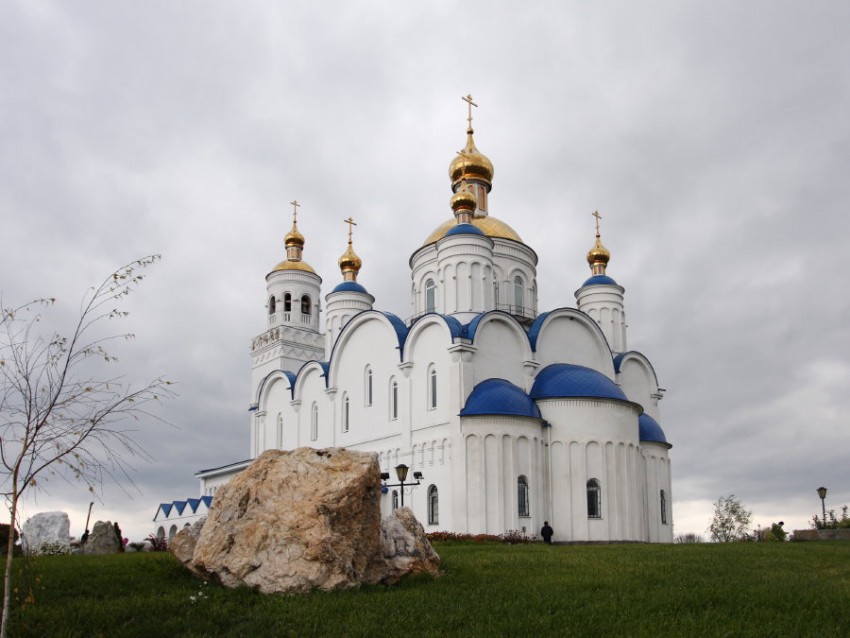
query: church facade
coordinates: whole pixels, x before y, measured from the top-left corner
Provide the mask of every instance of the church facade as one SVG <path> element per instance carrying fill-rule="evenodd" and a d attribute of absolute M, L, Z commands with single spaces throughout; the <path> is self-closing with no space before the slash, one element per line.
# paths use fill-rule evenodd
<path fill-rule="evenodd" d="M 411 318 L 404 320 L 374 307 L 375 299 L 357 279 L 362 262 L 353 249 L 351 225 L 347 249 L 339 260 L 341 279 L 324 298 L 324 330 L 320 323 L 322 279 L 304 259 L 305 238 L 297 227 L 297 201 L 291 230 L 285 238 L 286 257 L 266 277 L 266 330 L 251 341 L 250 458 L 266 450 L 337 446 L 375 452 L 387 479 L 381 505 L 385 514 L 404 501 L 428 530 L 497 534 L 514 529 L 537 535 L 546 520 L 553 526 L 555 542 L 604 541 L 673 542 L 672 495 L 669 445 L 660 425 L 659 400 L 663 394 L 650 361 L 641 353 L 628 350 L 623 287 L 606 273 L 611 253 L 602 245 L 597 214 L 595 242 L 586 257 L 592 273 L 575 291 L 576 306 L 540 311 L 537 306 L 536 254 L 509 225 L 489 214 L 493 164 L 474 145 L 471 113 L 464 148 L 450 164 L 451 198 L 445 221 L 410 255 Z M 250 461 L 198 472 L 203 496 L 209 497 Z M 398 486 L 396 467 L 409 467 L 408 485 Z"/>

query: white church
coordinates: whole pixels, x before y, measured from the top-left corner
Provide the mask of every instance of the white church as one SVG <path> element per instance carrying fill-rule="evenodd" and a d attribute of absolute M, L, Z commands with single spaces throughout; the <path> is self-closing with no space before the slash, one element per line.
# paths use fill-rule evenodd
<path fill-rule="evenodd" d="M 554 529 L 555 542 L 610 541 L 673 542 L 670 446 L 660 425 L 659 402 L 663 393 L 649 359 L 628 349 L 623 288 L 606 272 L 611 253 L 601 243 L 597 213 L 595 242 L 586 256 L 591 273 L 575 292 L 576 307 L 538 311 L 537 255 L 508 224 L 489 214 L 494 164 L 474 146 L 470 99 L 466 145 L 449 164 L 451 214 L 414 250 L 409 260 L 411 317 L 406 320 L 374 308 L 375 299 L 357 279 L 362 262 L 354 250 L 350 225 L 348 247 L 339 259 L 341 279 L 322 300 L 322 279 L 305 260 L 305 238 L 297 227 L 297 201 L 291 229 L 285 238 L 286 257 L 266 274 L 266 330 L 251 341 L 250 459 L 199 473 L 201 497 L 159 505 L 154 521 L 161 537 L 206 514 L 217 489 L 265 450 L 336 446 L 377 453 L 385 481 L 381 506 L 385 514 L 402 504 L 411 507 L 427 531 L 498 534 L 514 529 L 537 535 L 546 520 Z"/>

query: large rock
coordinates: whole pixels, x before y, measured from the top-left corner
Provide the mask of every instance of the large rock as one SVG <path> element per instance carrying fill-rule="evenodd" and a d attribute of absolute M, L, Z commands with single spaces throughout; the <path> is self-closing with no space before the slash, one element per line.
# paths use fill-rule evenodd
<path fill-rule="evenodd" d="M 354 587 L 364 583 L 395 582 L 406 572 L 425 562 L 412 559 L 412 551 L 422 544 L 409 538 L 408 523 L 390 524 L 391 531 L 383 533 L 380 512 L 380 472 L 375 453 L 352 452 L 341 448 L 322 449 L 301 448 L 293 451 L 268 450 L 217 493 L 206 522 L 200 532 L 189 567 L 198 574 L 215 579 L 227 586 L 247 585 L 263 592 L 304 592 L 315 589 L 330 590 Z M 384 545 L 392 545 L 394 563 L 384 558 Z"/>
<path fill-rule="evenodd" d="M 39 512 L 25 522 L 22 529 L 24 547 L 27 552 L 37 554 L 47 551 L 54 553 L 70 553 L 70 519 L 66 512 Z"/>
<path fill-rule="evenodd" d="M 194 522 L 191 526 L 185 527 L 176 534 L 172 539 L 169 545 L 170 551 L 184 564 L 192 568 L 191 563 L 196 546 L 202 529 L 206 520 L 206 516 Z"/>
<path fill-rule="evenodd" d="M 392 584 L 405 575 L 411 573 L 428 573 L 435 576 L 439 574 L 440 558 L 428 540 L 423 527 L 416 518 L 411 509 L 403 506 L 382 520 L 382 549 L 388 570 L 384 582 Z"/>
<path fill-rule="evenodd" d="M 121 544 L 116 534 L 114 525 L 109 521 L 97 521 L 94 525 L 90 534 L 82 549 L 83 554 L 94 554 L 98 555 L 119 553 L 121 550 Z"/>

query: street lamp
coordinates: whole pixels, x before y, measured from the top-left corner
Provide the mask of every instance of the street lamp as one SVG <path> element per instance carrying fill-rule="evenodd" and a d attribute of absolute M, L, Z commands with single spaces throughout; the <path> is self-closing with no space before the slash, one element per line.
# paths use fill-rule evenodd
<path fill-rule="evenodd" d="M 403 464 L 400 464 L 394 468 L 399 482 L 398 484 L 384 484 L 384 487 L 400 487 L 401 497 L 401 507 L 404 507 L 404 488 L 406 484 L 411 487 L 419 485 L 424 477 L 422 473 L 418 471 L 414 472 L 413 476 L 416 482 L 411 482 L 405 483 L 408 475 L 409 467 Z M 385 472 L 380 474 L 383 482 L 389 479 L 389 473 Z"/>
<path fill-rule="evenodd" d="M 822 524 L 825 528 L 826 522 L 825 499 L 827 492 L 827 488 L 822 486 L 817 488 L 817 492 L 822 502 L 822 513 L 823 515 Z"/>

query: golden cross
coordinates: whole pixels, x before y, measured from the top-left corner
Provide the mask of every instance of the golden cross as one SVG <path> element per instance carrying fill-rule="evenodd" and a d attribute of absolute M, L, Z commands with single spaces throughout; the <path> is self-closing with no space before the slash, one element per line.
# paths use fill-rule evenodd
<path fill-rule="evenodd" d="M 599 235 L 599 220 L 602 218 L 598 211 L 593 211 L 595 212 L 591 214 L 596 218 L 596 232 L 597 238 Z"/>
<path fill-rule="evenodd" d="M 461 98 L 462 100 L 468 103 L 468 125 L 471 130 L 472 127 L 472 106 L 479 107 L 475 102 L 474 104 L 471 94 Z"/>
<path fill-rule="evenodd" d="M 300 205 L 297 201 L 298 200 L 294 200 L 289 204 L 293 205 L 293 224 L 297 224 L 297 210 Z"/>
<path fill-rule="evenodd" d="M 350 245 L 352 242 L 352 238 L 353 226 L 358 225 L 354 221 L 352 217 L 347 218 L 349 219 L 342 220 L 349 225 L 349 236 L 348 241 Z"/>

